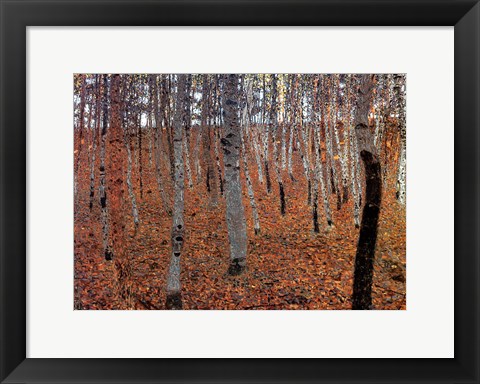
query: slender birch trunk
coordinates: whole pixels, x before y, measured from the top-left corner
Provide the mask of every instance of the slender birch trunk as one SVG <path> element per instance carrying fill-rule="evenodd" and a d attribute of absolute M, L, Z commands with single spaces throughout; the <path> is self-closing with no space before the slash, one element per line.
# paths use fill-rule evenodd
<path fill-rule="evenodd" d="M 169 173 L 172 180 L 174 180 L 174 159 L 172 139 L 171 128 L 172 124 L 170 119 L 172 114 L 170 113 L 171 107 L 170 99 L 171 91 L 171 81 L 167 75 L 160 75 L 160 111 L 162 118 L 161 120 L 163 121 L 162 130 L 164 129 L 167 142 L 167 151 L 169 162 Z"/>
<path fill-rule="evenodd" d="M 137 206 L 136 199 L 131 180 L 132 166 L 132 158 L 130 137 L 128 127 L 128 120 L 127 111 L 125 108 L 123 115 L 123 125 L 122 123 L 123 131 L 123 135 L 124 143 L 127 153 L 127 176 L 126 181 L 129 195 L 132 207 L 132 216 L 134 221 L 135 233 L 136 233 L 139 223 L 139 218 Z M 124 90 L 127 88 L 124 86 Z M 124 99 L 125 97 L 125 91 L 124 93 Z"/>
<path fill-rule="evenodd" d="M 201 185 L 203 177 L 202 172 L 202 168 L 200 162 L 200 152 L 199 148 L 201 147 L 202 137 L 202 127 L 203 126 L 199 125 L 196 130 L 197 131 L 196 140 L 194 148 L 194 163 L 196 175 L 196 183 Z"/>
<path fill-rule="evenodd" d="M 78 173 L 80 162 L 83 144 L 84 120 L 85 105 L 86 93 L 86 75 L 80 75 L 82 86 L 81 85 L 80 106 L 79 105 L 80 114 L 78 124 L 78 144 L 76 152 L 75 162 L 74 169 L 74 196 L 75 212 L 78 212 L 78 207 L 77 209 L 79 195 L 78 190 Z"/>
<path fill-rule="evenodd" d="M 252 211 L 252 215 L 254 224 L 254 231 L 255 235 L 260 234 L 260 223 L 257 206 L 256 204 L 253 187 L 248 167 L 248 163 L 247 159 L 246 148 L 244 141 L 246 134 L 241 130 L 242 157 L 244 168 L 244 172 L 247 186 L 247 190 Z"/>
<path fill-rule="evenodd" d="M 326 128 L 325 126 L 327 149 L 327 154 L 329 159 L 330 165 L 330 173 L 332 188 L 332 192 L 336 194 L 337 200 L 337 210 L 341 210 L 341 194 L 339 186 L 338 179 L 336 163 L 335 157 L 333 149 L 334 144 L 332 138 L 334 129 L 334 125 L 336 125 L 336 96 L 333 90 L 333 82 L 331 78 L 329 78 L 328 84 L 330 88 L 329 91 L 328 121 Z"/>
<path fill-rule="evenodd" d="M 349 92 L 347 101 L 349 114 L 347 116 L 347 129 L 349 136 L 349 151 L 350 159 L 351 181 L 351 187 L 354 200 L 353 209 L 355 229 L 360 227 L 360 194 L 358 180 L 357 182 L 359 172 L 358 161 L 354 123 L 354 113 L 356 108 L 353 97 L 353 93 Z M 349 84 L 353 87 L 355 86 L 355 79 L 351 79 L 351 75 L 348 75 Z"/>
<path fill-rule="evenodd" d="M 296 181 L 293 175 L 293 140 L 295 135 L 294 134 L 294 129 L 296 125 L 296 114 L 293 115 L 293 119 L 291 122 L 289 132 L 289 139 L 288 154 L 288 158 L 287 167 L 289 176 L 292 181 Z"/>
<path fill-rule="evenodd" d="M 401 145 L 398 171 L 397 176 L 397 188 L 396 197 L 400 204 L 405 205 L 406 201 L 406 100 L 405 96 L 406 90 L 406 83 L 404 80 L 404 75 L 397 75 L 396 80 L 396 94 L 398 102 L 398 121 L 400 136 L 400 145 Z"/>
<path fill-rule="evenodd" d="M 152 124 L 153 118 L 153 113 L 151 110 L 146 116 L 146 134 L 148 138 L 148 152 L 149 158 L 148 160 L 150 169 L 154 169 L 153 161 L 154 143 L 154 137 L 153 122 Z"/>
<path fill-rule="evenodd" d="M 271 119 L 272 128 L 271 132 L 272 140 L 273 155 L 274 165 L 275 172 L 279 189 L 280 211 L 282 216 L 284 216 L 286 212 L 286 207 L 285 194 L 284 187 L 281 174 L 279 154 L 277 142 L 278 136 L 278 104 L 277 100 L 278 96 L 278 89 L 277 85 L 278 79 L 275 73 L 272 77 L 272 93 L 271 114 L 270 121 Z"/>
<path fill-rule="evenodd" d="M 265 172 L 266 184 L 266 189 L 268 194 L 271 193 L 271 182 L 269 166 L 269 125 L 267 122 L 267 116 L 266 118 L 267 113 L 266 86 L 266 73 L 263 76 L 263 93 L 262 97 L 263 107 L 262 117 L 263 135 L 263 152 Z"/>
<path fill-rule="evenodd" d="M 287 130 L 291 123 L 289 120 L 289 111 L 291 107 L 291 101 L 289 89 L 291 88 L 292 80 L 292 75 L 288 75 L 286 82 L 286 88 L 284 112 L 284 119 L 282 127 L 281 146 L 281 171 L 285 170 L 287 165 L 287 153 L 286 138 Z"/>
<path fill-rule="evenodd" d="M 185 156 L 185 165 L 189 189 L 193 188 L 193 184 L 191 168 L 190 161 L 190 137 L 192 116 L 191 112 L 192 98 L 190 94 L 192 87 L 192 75 L 188 75 L 186 83 L 186 91 L 187 99 L 186 97 L 187 104 L 185 107 L 185 115 L 186 113 L 185 122 L 185 133 L 183 141 L 183 149 Z"/>
<path fill-rule="evenodd" d="M 172 214 L 170 203 L 166 193 L 164 183 L 163 176 L 161 170 L 161 155 L 163 152 L 163 137 L 162 133 L 163 129 L 162 124 L 162 113 L 159 108 L 159 104 L 162 103 L 158 100 L 159 96 L 158 94 L 159 89 L 157 81 L 155 79 L 154 84 L 154 110 L 155 120 L 156 138 L 155 161 L 155 166 L 156 170 L 155 172 L 157 184 L 158 189 L 163 206 L 165 211 L 168 215 Z"/>
<path fill-rule="evenodd" d="M 216 207 L 218 204 L 218 192 L 217 179 L 214 173 L 214 167 L 211 152 L 211 131 L 209 122 L 211 102 L 210 101 L 210 80 L 208 75 L 203 75 L 202 96 L 202 108 L 201 127 L 203 135 L 203 154 L 205 169 L 206 188 L 209 196 L 209 207 Z"/>
<path fill-rule="evenodd" d="M 308 148 L 308 144 L 306 141 L 306 136 L 304 131 L 303 106 L 303 85 L 301 89 L 297 87 L 297 91 L 299 99 L 296 104 L 298 108 L 297 120 L 298 119 L 296 132 L 297 142 L 296 140 L 298 151 L 299 151 L 302 162 L 305 177 L 307 181 L 307 201 L 308 205 L 311 205 L 311 184 L 309 168 Z M 301 142 L 303 142 L 304 145 L 303 149 Z M 299 77 L 301 75 L 296 75 Z"/>
<path fill-rule="evenodd" d="M 261 185 L 263 183 L 264 179 L 262 167 L 261 155 L 261 151 L 258 138 L 258 129 L 259 125 L 252 113 L 251 119 L 253 117 L 253 122 L 250 128 L 250 136 L 254 154 L 257 165 L 257 169 L 258 179 Z M 253 88 L 258 77 L 255 75 L 252 83 L 251 84 L 252 89 L 247 91 L 252 93 L 252 111 L 256 106 L 259 111 L 260 96 L 256 101 L 253 92 Z M 245 139 L 249 136 L 246 134 Z"/>
<path fill-rule="evenodd" d="M 258 129 L 259 125 L 257 123 L 252 127 L 251 132 L 251 139 L 254 151 L 256 163 L 257 163 L 257 169 L 258 179 L 261 185 L 264 181 L 263 169 L 262 171 L 261 151 L 259 143 L 258 134 L 259 134 Z"/>
<path fill-rule="evenodd" d="M 329 200 L 329 196 L 326 184 L 325 173 L 323 167 L 320 142 L 321 143 L 320 125 L 321 125 L 319 114 L 321 93 L 321 84 L 318 84 L 321 78 L 317 78 L 317 90 L 315 93 L 317 99 L 314 103 L 316 122 L 314 126 L 314 138 L 315 164 L 315 183 L 318 189 L 319 184 L 322 193 L 324 213 L 328 226 L 332 226 L 333 222 Z M 314 203 L 315 212 L 314 210 L 314 215 L 316 214 L 317 210 Z M 317 195 L 313 197 L 318 199 L 318 191 Z M 315 228 L 315 216 L 314 218 L 314 230 Z"/>
<path fill-rule="evenodd" d="M 89 208 L 92 212 L 95 192 L 95 171 L 96 153 L 96 149 L 98 137 L 100 133 L 101 115 L 101 81 L 99 75 L 96 75 L 96 99 L 95 120 L 92 135 L 92 153 L 90 165 L 91 165 L 90 172 L 90 195 Z"/>
<path fill-rule="evenodd" d="M 214 94 L 213 92 L 215 110 L 219 109 L 218 112 L 215 116 L 213 126 L 213 142 L 218 178 L 220 193 L 223 197 L 224 193 L 224 186 L 222 169 L 221 164 L 221 154 L 219 148 L 220 135 L 221 125 L 221 117 L 222 111 L 220 99 L 220 95 L 219 86 L 220 76 L 216 74 L 214 85 Z"/>
<path fill-rule="evenodd" d="M 380 73 L 377 77 L 377 84 L 375 96 L 374 101 L 375 119 L 375 123 L 374 144 L 379 152 L 381 149 L 381 142 L 383 134 L 383 121 L 382 117 L 383 113 L 383 102 L 382 98 L 385 97 L 384 92 L 384 75 Z"/>
<path fill-rule="evenodd" d="M 339 79 L 338 75 L 334 75 L 333 82 L 333 106 L 334 110 L 333 121 L 333 125 L 334 137 L 341 168 L 342 184 L 343 193 L 342 202 L 346 202 L 348 199 L 348 171 L 345 154 L 345 150 L 342 150 L 340 142 L 339 133 L 337 122 L 338 112 L 339 108 L 337 107 L 339 103 L 338 93 L 338 89 Z"/>
<path fill-rule="evenodd" d="M 384 154 L 384 165 L 382 171 L 383 179 L 383 183 L 384 187 L 387 187 L 387 178 L 389 170 L 388 157 L 388 151 L 387 145 L 389 136 L 391 139 L 391 134 L 389 135 L 389 131 L 390 125 L 388 119 L 392 114 L 395 115 L 397 111 L 397 108 L 395 96 L 395 79 L 393 74 L 388 74 L 387 77 L 387 106 L 387 121 L 385 125 L 384 134 L 385 147 Z"/>
<path fill-rule="evenodd" d="M 260 232 L 260 222 L 252 184 L 248 165 L 247 152 L 245 142 L 250 126 L 250 118 L 253 106 L 253 82 L 247 79 L 245 89 L 245 103 L 243 109 L 242 115 L 241 130 L 240 128 L 241 136 L 240 140 L 242 147 L 241 152 L 244 168 L 244 172 L 247 186 L 247 190 L 252 211 L 254 226 L 254 232 L 257 236 Z"/>
<path fill-rule="evenodd" d="M 140 111 L 138 118 L 138 131 L 137 129 L 138 138 L 137 143 L 138 141 L 138 156 L 139 178 L 140 199 L 143 199 L 143 159 L 142 161 L 143 155 L 142 140 L 143 134 L 143 130 L 141 124 L 141 118 L 142 114 Z"/>
<path fill-rule="evenodd" d="M 99 193 L 101 209 L 102 233 L 102 241 L 105 258 L 107 260 L 112 260 L 113 256 L 113 251 L 112 251 L 109 239 L 109 228 L 108 217 L 107 196 L 106 177 L 105 162 L 105 156 L 106 138 L 108 122 L 108 75 L 104 74 L 103 79 L 103 116 L 101 136 L 100 159 L 100 165 L 99 169 L 100 179 Z"/>

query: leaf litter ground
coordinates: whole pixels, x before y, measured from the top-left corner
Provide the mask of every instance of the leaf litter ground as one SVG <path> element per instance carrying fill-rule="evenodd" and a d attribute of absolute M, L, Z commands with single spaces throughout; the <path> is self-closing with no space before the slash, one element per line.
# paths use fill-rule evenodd
<path fill-rule="evenodd" d="M 185 188 L 185 243 L 181 263 L 183 309 L 267 310 L 288 309 L 338 310 L 351 308 L 354 260 L 359 230 L 353 226 L 353 197 L 337 212 L 334 194 L 330 200 L 334 221 L 332 229 L 327 227 L 320 199 L 319 204 L 320 233 L 313 233 L 311 207 L 307 203 L 307 187 L 300 163 L 295 165 L 297 181 L 285 181 L 287 211 L 285 216 L 280 215 L 279 193 L 274 182 L 272 192 L 267 195 L 264 184 L 259 184 L 253 161 L 250 171 L 252 176 L 261 225 L 261 233 L 255 236 L 249 200 L 244 192 L 244 199 L 248 239 L 248 268 L 243 275 L 232 277 L 227 275 L 229 260 L 228 236 L 225 220 L 225 202 L 221 196 L 217 207 L 210 207 L 204 182 L 194 184 L 193 189 Z M 140 199 L 138 173 L 134 171 L 133 176 L 141 224 L 135 232 L 127 193 L 124 207 L 127 232 L 126 239 L 127 254 L 132 265 L 133 300 L 129 309 L 165 309 L 166 281 L 171 252 L 171 216 L 166 214 L 160 199 L 152 166 L 145 158 L 143 181 L 143 199 Z M 102 245 L 102 230 L 97 193 L 92 213 L 89 209 L 89 180 L 88 167 L 82 167 L 79 174 L 80 196 L 78 210 L 75 214 L 75 275 L 74 300 L 76 309 L 125 309 L 125 304 L 114 296 L 114 262 L 104 260 Z M 387 188 L 383 193 L 374 269 L 373 309 L 406 309 L 406 223 L 405 207 L 397 204 L 394 188 Z M 170 177 L 164 172 L 163 178 Z"/>

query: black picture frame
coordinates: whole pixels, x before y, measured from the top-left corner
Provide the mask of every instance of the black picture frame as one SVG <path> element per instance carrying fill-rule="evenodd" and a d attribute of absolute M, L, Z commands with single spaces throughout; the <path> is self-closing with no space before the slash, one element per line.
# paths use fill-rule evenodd
<path fill-rule="evenodd" d="M 278 382 L 361 383 L 377 382 L 394 383 L 479 383 L 479 242 L 478 238 L 479 198 L 480 6 L 477 0 L 259 0 L 234 0 L 228 1 L 206 0 L 128 0 L 114 1 L 62 0 L 0 0 L 1 43 L 0 144 L 1 168 L 0 216 L 1 276 L 0 380 L 5 383 L 101 383 L 106 382 L 137 383 L 274 383 Z M 138 359 L 26 359 L 26 346 L 26 164 L 26 26 L 64 26 L 218 25 L 311 26 L 316 25 L 335 26 L 455 26 L 455 106 L 455 297 L 455 359 Z"/>

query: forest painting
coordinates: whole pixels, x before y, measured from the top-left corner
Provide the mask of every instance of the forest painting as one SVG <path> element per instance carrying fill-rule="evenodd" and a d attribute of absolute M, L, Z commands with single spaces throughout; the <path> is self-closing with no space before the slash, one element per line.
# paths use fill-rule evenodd
<path fill-rule="evenodd" d="M 281 310 L 406 310 L 406 74 L 265 74 L 77 74 L 73 75 L 74 185 L 74 310 Z"/>

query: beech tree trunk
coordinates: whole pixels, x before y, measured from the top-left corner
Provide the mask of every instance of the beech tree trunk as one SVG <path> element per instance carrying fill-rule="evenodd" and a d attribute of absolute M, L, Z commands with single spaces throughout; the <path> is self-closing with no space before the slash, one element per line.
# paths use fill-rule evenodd
<path fill-rule="evenodd" d="M 167 145 L 168 155 L 170 166 L 170 175 L 172 180 L 174 180 L 174 152 L 172 143 L 171 132 L 171 125 L 170 118 L 172 114 L 170 112 L 171 107 L 170 100 L 170 82 L 167 75 L 160 75 L 161 83 L 160 106 L 161 112 L 163 115 L 163 120 L 164 124 L 162 128 L 165 128 L 165 132 L 167 140 Z"/>
<path fill-rule="evenodd" d="M 165 155 L 164 149 L 163 138 L 162 114 L 159 108 L 160 99 L 159 90 L 159 86 L 155 77 L 153 83 L 154 87 L 153 90 L 154 106 L 155 128 L 156 132 L 155 139 L 156 137 L 155 161 L 155 172 L 159 194 L 164 207 L 165 211 L 168 215 L 171 215 L 171 211 L 170 202 L 166 194 L 164 182 L 166 184 L 161 171 L 162 165 L 161 159 L 161 155 Z"/>
<path fill-rule="evenodd" d="M 185 106 L 185 135 L 183 141 L 183 148 L 185 155 L 185 165 L 189 190 L 193 187 L 192 175 L 190 161 L 190 141 L 191 123 L 192 115 L 191 111 L 192 103 L 192 96 L 190 96 L 190 92 L 192 88 L 192 76 L 191 74 L 187 76 L 186 91 L 186 100 L 187 104 Z"/>
<path fill-rule="evenodd" d="M 269 166 L 269 125 L 267 122 L 267 112 L 266 107 L 267 109 L 266 90 L 266 73 L 263 76 L 263 92 L 262 99 L 263 107 L 262 118 L 262 122 L 264 133 L 263 132 L 264 162 L 265 171 L 266 185 L 267 193 L 271 193 L 271 182 Z"/>
<path fill-rule="evenodd" d="M 167 290 L 166 309 L 182 309 L 180 273 L 180 264 L 184 241 L 184 171 L 183 148 L 183 135 L 184 131 L 183 122 L 184 109 L 186 94 L 186 74 L 178 75 L 178 89 L 174 120 L 173 124 L 174 132 L 173 140 L 174 160 L 174 198 L 173 215 L 171 236 L 172 252 L 167 282 Z"/>
<path fill-rule="evenodd" d="M 205 172 L 206 186 L 209 197 L 209 207 L 216 207 L 218 204 L 218 192 L 217 179 L 214 170 L 214 166 L 211 151 L 211 144 L 212 142 L 210 125 L 209 121 L 211 104 L 210 101 L 211 96 L 209 80 L 210 82 L 209 75 L 203 75 L 202 95 L 202 108 L 201 127 L 203 135 L 203 155 L 205 167 L 206 167 Z"/>
<path fill-rule="evenodd" d="M 137 130 L 138 138 L 138 158 L 139 176 L 140 198 L 143 199 L 143 176 L 142 145 L 142 141 L 143 131 L 141 125 L 141 118 L 142 114 L 141 111 L 138 115 L 138 132 Z"/>
<path fill-rule="evenodd" d="M 138 209 L 137 207 L 136 198 L 131 180 L 132 168 L 132 159 L 130 137 L 128 127 L 128 118 L 125 110 L 124 119 L 124 142 L 127 152 L 127 175 L 126 181 L 129 195 L 132 206 L 132 214 L 134 221 L 135 231 L 137 230 L 139 223 Z"/>
<path fill-rule="evenodd" d="M 362 75 L 360 83 L 355 120 L 355 129 L 357 140 L 358 150 L 365 166 L 365 179 L 366 185 L 365 202 L 355 260 L 354 281 L 352 301 L 352 309 L 364 310 L 372 308 L 372 289 L 374 260 L 378 227 L 378 221 L 381 204 L 382 184 L 380 163 L 377 154 L 373 135 L 368 124 L 368 114 L 371 104 L 373 84 L 371 75 Z"/>
<path fill-rule="evenodd" d="M 273 155 L 274 167 L 278 185 L 279 189 L 280 212 L 283 217 L 286 212 L 286 206 L 284 186 L 283 184 L 280 166 L 279 152 L 277 143 L 278 139 L 278 116 L 277 93 L 278 95 L 277 86 L 277 75 L 273 74 L 272 77 L 272 97 L 270 118 L 271 128 L 271 137 L 272 141 Z"/>
<path fill-rule="evenodd" d="M 99 193 L 101 209 L 102 233 L 102 239 L 104 254 L 106 260 L 112 260 L 113 254 L 109 240 L 109 229 L 108 216 L 107 199 L 106 180 L 105 157 L 106 138 L 108 122 L 108 75 L 103 75 L 103 103 L 102 107 L 103 111 L 103 115 L 101 137 L 100 160 L 100 168 L 99 166 L 100 180 Z"/>
<path fill-rule="evenodd" d="M 406 201 L 406 106 L 405 93 L 402 88 L 406 86 L 403 75 L 398 75 L 396 78 L 396 96 L 397 98 L 399 115 L 398 120 L 401 146 L 398 170 L 397 179 L 397 189 L 396 196 L 400 204 L 405 205 Z"/>
<path fill-rule="evenodd" d="M 338 94 L 339 82 L 339 75 L 334 75 L 332 88 L 333 90 L 333 102 L 335 111 L 333 121 L 333 130 L 335 142 L 335 145 L 337 149 L 337 155 L 339 158 L 341 169 L 342 186 L 343 192 L 342 203 L 348 202 L 348 172 L 345 154 L 345 150 L 341 148 L 341 141 L 339 137 L 339 130 L 337 124 L 338 113 L 340 101 L 340 98 Z M 337 201 L 337 205 L 341 203 Z M 343 148 L 346 148 L 345 144 Z"/>
<path fill-rule="evenodd" d="M 78 124 L 78 146 L 76 152 L 75 164 L 74 169 L 74 192 L 75 212 L 79 212 L 77 207 L 78 203 L 78 173 L 82 151 L 83 144 L 84 118 L 85 107 L 86 89 L 86 75 L 81 74 L 80 77 L 82 84 L 81 88 L 80 103 L 80 114 Z"/>
<path fill-rule="evenodd" d="M 251 207 L 254 225 L 254 231 L 255 235 L 260 234 L 260 224 L 257 206 L 255 199 L 254 191 L 249 170 L 245 140 L 248 135 L 253 98 L 252 91 L 252 81 L 247 79 L 245 89 L 246 96 L 245 99 L 245 103 L 242 114 L 242 126 L 240 130 L 241 134 L 241 153 L 243 162 L 245 179 L 246 179 L 247 190 Z"/>
<path fill-rule="evenodd" d="M 93 203 L 95 192 L 95 173 L 96 151 L 96 147 L 99 134 L 100 130 L 101 100 L 101 81 L 99 75 L 96 75 L 96 80 L 95 93 L 96 97 L 95 118 L 94 126 L 92 129 L 92 149 L 90 175 L 90 193 L 89 208 L 91 212 L 93 208 Z"/>
<path fill-rule="evenodd" d="M 318 186 L 323 194 L 322 195 L 324 211 L 328 226 L 332 226 L 333 223 L 326 184 L 323 167 L 320 144 L 321 140 L 320 129 L 321 122 L 318 115 L 320 110 L 321 84 L 319 84 L 320 78 L 315 79 L 315 88 L 314 113 L 316 122 L 313 134 L 315 157 L 315 163 L 314 174 L 315 176 L 314 185 L 313 220 L 314 224 L 314 232 L 319 232 L 318 219 Z"/>
<path fill-rule="evenodd" d="M 358 166 L 356 148 L 356 142 L 354 122 L 353 105 L 352 97 L 351 93 L 347 90 L 348 102 L 348 107 L 347 109 L 349 112 L 346 118 L 347 126 L 347 133 L 349 137 L 350 170 L 351 174 L 351 188 L 353 196 L 353 206 L 354 222 L 355 228 L 360 228 L 360 193 L 357 189 L 357 184 Z M 353 87 L 354 83 L 354 80 L 351 75 L 347 75 L 347 80 L 349 80 L 349 84 Z"/>
<path fill-rule="evenodd" d="M 226 217 L 230 247 L 230 258 L 231 262 L 228 272 L 231 275 L 237 275 L 243 272 L 246 266 L 246 259 L 247 243 L 245 214 L 242 199 L 242 195 L 240 177 L 240 128 L 238 120 L 239 116 L 238 87 L 239 76 L 235 74 L 229 74 L 226 78 L 224 101 L 225 119 L 224 136 L 221 140 L 224 156 L 224 162 L 226 209 Z"/>

